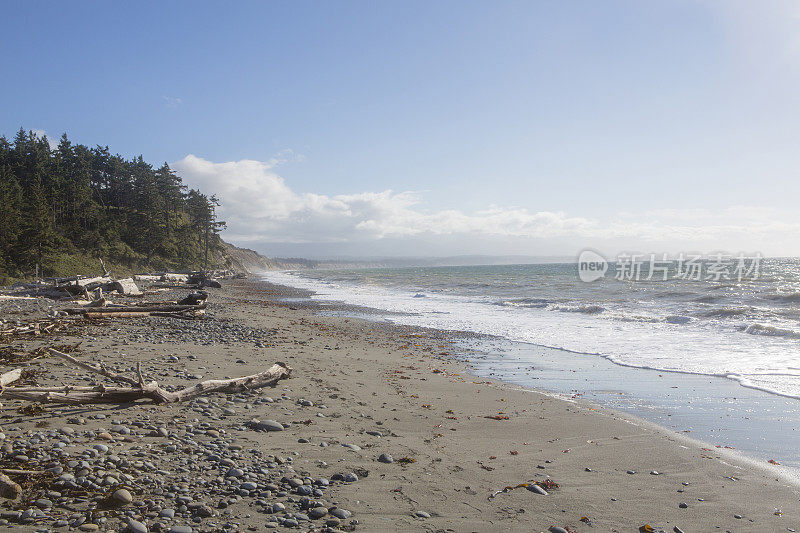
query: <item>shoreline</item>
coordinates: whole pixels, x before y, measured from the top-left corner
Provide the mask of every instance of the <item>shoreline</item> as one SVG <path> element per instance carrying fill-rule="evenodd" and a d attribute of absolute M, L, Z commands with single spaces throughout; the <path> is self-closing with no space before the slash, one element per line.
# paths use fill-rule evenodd
<path fill-rule="evenodd" d="M 742 387 L 788 398 L 800 400 L 800 392 L 792 392 L 758 383 L 757 375 L 770 376 L 771 372 L 748 374 L 726 369 L 683 368 L 673 359 L 666 359 L 670 364 L 655 364 L 653 357 L 642 358 L 621 352 L 612 347 L 573 341 L 586 336 L 586 331 L 603 325 L 598 332 L 607 345 L 609 336 L 608 326 L 625 327 L 642 323 L 634 319 L 582 322 L 586 315 L 577 311 L 550 315 L 541 323 L 541 316 L 532 321 L 515 312 L 520 307 L 501 305 L 496 301 L 487 308 L 487 302 L 460 299 L 464 294 L 456 294 L 454 301 L 445 293 L 418 291 L 413 284 L 404 288 L 357 283 L 350 280 L 342 284 L 288 270 L 276 270 L 261 273 L 268 281 L 317 293 L 333 302 L 346 302 L 351 305 L 380 308 L 384 300 L 390 302 L 383 311 L 400 317 L 399 323 L 449 330 L 462 330 L 506 339 L 511 342 L 564 351 L 573 354 L 591 355 L 603 358 L 621 367 L 700 376 L 720 377 L 737 383 Z M 648 337 L 647 344 L 638 343 L 636 353 L 647 353 L 655 346 L 670 346 L 681 339 L 685 331 L 681 326 L 677 331 L 657 331 Z M 742 333 L 736 343 L 744 343 L 784 337 Z M 707 346 L 705 332 L 702 337 L 693 339 L 695 344 L 706 346 L 704 353 L 691 352 L 700 359 L 715 347 Z M 561 332 L 554 336 L 552 331 L 564 328 L 572 334 L 564 338 Z M 797 346 L 783 346 L 783 352 L 793 352 Z M 503 314 L 495 317 L 496 305 L 503 309 Z M 479 319 L 485 313 L 492 313 L 491 320 Z M 732 329 L 731 323 L 726 328 L 743 332 L 742 325 Z M 529 335 L 533 331 L 545 331 L 544 335 Z M 466 317 L 455 320 L 448 319 L 455 316 Z M 750 325 L 764 329 L 759 323 Z M 531 311 L 537 311 L 538 301 Z M 692 335 L 698 336 L 699 331 L 693 331 Z M 684 344 L 677 343 L 683 348 L 689 348 Z M 617 338 L 619 334 L 615 333 L 610 337 Z M 408 296 L 417 292 L 412 299 Z"/>
<path fill-rule="evenodd" d="M 301 292 L 251 280 L 231 280 L 210 294 L 207 318 L 197 321 L 156 318 L 135 318 L 88 325 L 81 337 L 63 335 L 58 343 L 84 340 L 76 357 L 101 360 L 124 372 L 139 362 L 148 375 L 180 387 L 213 377 L 248 375 L 281 360 L 293 367 L 292 377 L 273 388 L 250 393 L 207 396 L 207 400 L 173 405 L 88 406 L 80 410 L 54 406 L 33 417 L 20 416 L 15 410 L 25 402 L 5 401 L 3 429 L 15 453 L 25 452 L 32 466 L 54 457 L 53 442 L 66 443 L 58 452 L 85 458 L 90 468 L 123 479 L 129 475 L 133 502 L 121 510 L 89 512 L 95 496 L 50 495 L 54 516 L 81 516 L 97 529 L 119 531 L 129 518 L 156 532 L 184 524 L 194 531 L 303 530 L 358 531 L 544 531 L 553 526 L 579 531 L 632 531 L 645 524 L 671 532 L 674 526 L 686 531 L 799 528 L 798 488 L 776 479 L 776 472 L 745 464 L 716 449 L 704 450 L 695 443 L 581 400 L 565 400 L 493 379 L 471 377 L 465 363 L 454 358 L 453 336 L 443 332 L 343 317 L 319 316 L 320 305 L 280 299 L 303 296 Z M 48 369 L 40 384 L 74 383 L 80 372 L 48 358 L 30 361 L 31 367 Z M 504 487 L 549 480 L 560 485 L 543 495 L 521 488 L 503 491 Z M 283 425 L 282 431 L 258 432 L 249 421 L 271 419 Z M 36 531 L 54 520 L 41 518 L 35 525 L 13 525 L 16 531 Z M 109 448 L 98 456 L 85 450 L 100 444 Z M 42 338 L 25 345 L 52 344 L 56 339 Z M 172 290 L 162 297 L 181 297 L 186 291 Z M 140 456 L 155 468 L 136 466 Z M 391 462 L 379 460 L 382 454 L 393 456 Z M 318 519 L 311 509 L 326 510 Z M 171 508 L 174 518 L 161 516 Z"/>
<path fill-rule="evenodd" d="M 552 347 L 490 334 L 462 331 L 465 336 L 476 341 L 465 345 L 484 345 L 477 349 L 478 355 L 468 362 L 476 367 L 477 376 L 492 377 L 545 392 L 558 392 L 571 396 L 572 392 L 561 385 L 551 373 L 550 382 L 545 378 L 529 378 L 524 366 L 538 362 L 538 352 L 551 352 L 561 355 L 561 362 L 585 359 L 585 363 L 570 366 L 589 376 L 605 364 L 617 369 L 620 376 L 616 379 L 604 377 L 605 386 L 627 399 L 623 402 L 595 394 L 594 403 L 652 423 L 668 431 L 694 433 L 698 442 L 740 450 L 737 455 L 758 465 L 769 460 L 778 460 L 783 474 L 800 483 L 800 459 L 791 434 L 800 432 L 800 402 L 793 396 L 746 384 L 728 375 L 716 375 L 677 370 L 667 370 L 622 363 L 608 356 Z M 346 316 L 403 325 L 403 313 L 361 306 L 340 301 L 302 287 L 308 298 L 324 308 L 320 313 L 335 316 Z M 677 389 L 689 394 L 689 405 L 681 406 L 672 401 L 660 401 L 640 386 L 630 385 L 642 379 L 654 385 L 651 375 L 657 375 Z M 531 355 L 526 359 L 518 361 L 519 370 L 496 371 L 498 367 L 513 366 L 487 350 L 506 352 L 526 352 Z M 591 394 L 596 387 L 587 383 L 578 385 L 578 395 Z M 731 409 L 714 408 L 712 400 L 726 403 Z M 413 326 L 441 331 L 456 332 L 452 330 L 414 324 Z M 490 369 L 482 360 L 492 360 L 496 366 Z M 712 419 L 715 415 L 729 417 L 727 421 Z M 663 390 L 664 397 L 678 391 Z M 733 427 L 737 418 L 743 423 L 737 428 Z M 543 380 L 543 386 L 533 380 Z M 753 444 L 760 439 L 763 445 Z M 680 418 L 682 427 L 675 423 Z M 646 403 L 646 409 L 638 403 Z"/>

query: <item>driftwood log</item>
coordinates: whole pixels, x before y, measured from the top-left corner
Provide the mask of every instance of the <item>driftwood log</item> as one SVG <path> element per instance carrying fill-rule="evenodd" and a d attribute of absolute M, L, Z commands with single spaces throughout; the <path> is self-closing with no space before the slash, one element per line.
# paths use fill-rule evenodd
<path fill-rule="evenodd" d="M 180 318 L 196 318 L 204 314 L 206 307 L 204 300 L 201 304 L 193 305 L 166 304 L 135 306 L 119 306 L 106 304 L 106 306 L 74 308 L 65 309 L 64 312 L 71 315 L 82 315 L 89 318 L 107 318 L 120 317 L 127 318 L 147 316 L 162 316 Z"/>
<path fill-rule="evenodd" d="M 264 372 L 232 379 L 207 380 L 174 392 L 163 389 L 154 381 L 146 382 L 138 364 L 136 379 L 114 372 L 101 363 L 94 364 L 81 361 L 69 355 L 49 348 L 48 352 L 81 368 L 103 376 L 112 381 L 126 385 L 124 386 L 108 386 L 104 385 L 90 386 L 34 387 L 8 387 L 0 390 L 0 396 L 12 399 L 20 399 L 44 403 L 71 404 L 129 403 L 144 399 L 160 404 L 182 402 L 200 396 L 216 392 L 230 393 L 256 389 L 277 384 L 279 380 L 289 378 L 292 369 L 283 363 L 278 362 Z"/>

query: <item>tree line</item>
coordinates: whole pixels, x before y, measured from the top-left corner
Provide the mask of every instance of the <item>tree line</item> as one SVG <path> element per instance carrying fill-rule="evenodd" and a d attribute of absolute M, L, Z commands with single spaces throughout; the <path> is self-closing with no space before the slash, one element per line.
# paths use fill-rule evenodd
<path fill-rule="evenodd" d="M 57 273 L 60 260 L 66 255 L 99 257 L 132 268 L 203 268 L 223 244 L 218 234 L 225 224 L 217 219 L 218 198 L 187 187 L 166 163 L 157 168 L 146 162 L 140 156 L 130 159 L 111 154 L 107 146 L 89 147 L 71 142 L 65 133 L 52 150 L 46 137 L 20 128 L 12 141 L 0 136 L 0 275 L 18 277 L 32 274 L 37 268 L 45 275 Z"/>

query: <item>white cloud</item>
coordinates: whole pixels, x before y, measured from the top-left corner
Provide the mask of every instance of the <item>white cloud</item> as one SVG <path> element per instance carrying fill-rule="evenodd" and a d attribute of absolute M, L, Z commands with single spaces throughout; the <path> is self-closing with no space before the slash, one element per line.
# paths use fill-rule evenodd
<path fill-rule="evenodd" d="M 626 213 L 603 219 L 574 216 L 558 211 L 533 211 L 523 207 L 505 207 L 493 205 L 472 213 L 455 210 L 428 211 L 421 208 L 419 194 L 413 191 L 395 192 L 391 190 L 332 196 L 294 192 L 274 168 L 294 154 L 287 152 L 266 162 L 250 160 L 215 163 L 190 154 L 172 165 L 187 184 L 218 196 L 222 203 L 219 215 L 228 222 L 227 238 L 239 243 L 314 243 L 362 241 L 390 238 L 427 238 L 439 236 L 547 239 L 579 240 L 588 244 L 598 242 L 615 242 L 631 248 L 649 243 L 672 243 L 679 247 L 694 244 L 706 246 L 751 246 L 800 234 L 800 225 L 791 214 L 761 207 L 735 206 L 716 211 L 705 209 L 664 209 Z"/>
<path fill-rule="evenodd" d="M 179 106 L 183 103 L 182 98 L 178 97 L 174 97 L 163 95 L 165 96 L 162 96 L 163 101 L 166 103 L 167 107 L 174 108 L 178 107 Z"/>
<path fill-rule="evenodd" d="M 51 136 L 47 135 L 46 131 L 41 129 L 32 129 L 33 133 L 39 138 L 46 137 L 50 148 L 52 150 L 56 149 L 58 145 L 58 139 Z"/>

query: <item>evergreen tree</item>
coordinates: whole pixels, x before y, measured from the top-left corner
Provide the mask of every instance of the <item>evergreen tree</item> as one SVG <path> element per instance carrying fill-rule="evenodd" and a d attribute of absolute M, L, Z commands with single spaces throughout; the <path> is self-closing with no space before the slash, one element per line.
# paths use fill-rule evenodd
<path fill-rule="evenodd" d="M 209 257 L 220 248 L 219 232 L 226 225 L 217 219 L 218 199 L 195 190 L 189 191 L 167 164 L 155 169 L 140 156 L 131 160 L 110 153 L 108 147 L 98 146 L 93 148 L 71 143 L 64 134 L 56 148 L 51 150 L 46 138 L 20 128 L 12 142 L 0 136 L 0 242 L 0 274 L 19 275 L 40 265 L 46 274 L 60 254 L 82 253 L 127 263 L 131 266 L 193 268 L 207 265 Z"/>

